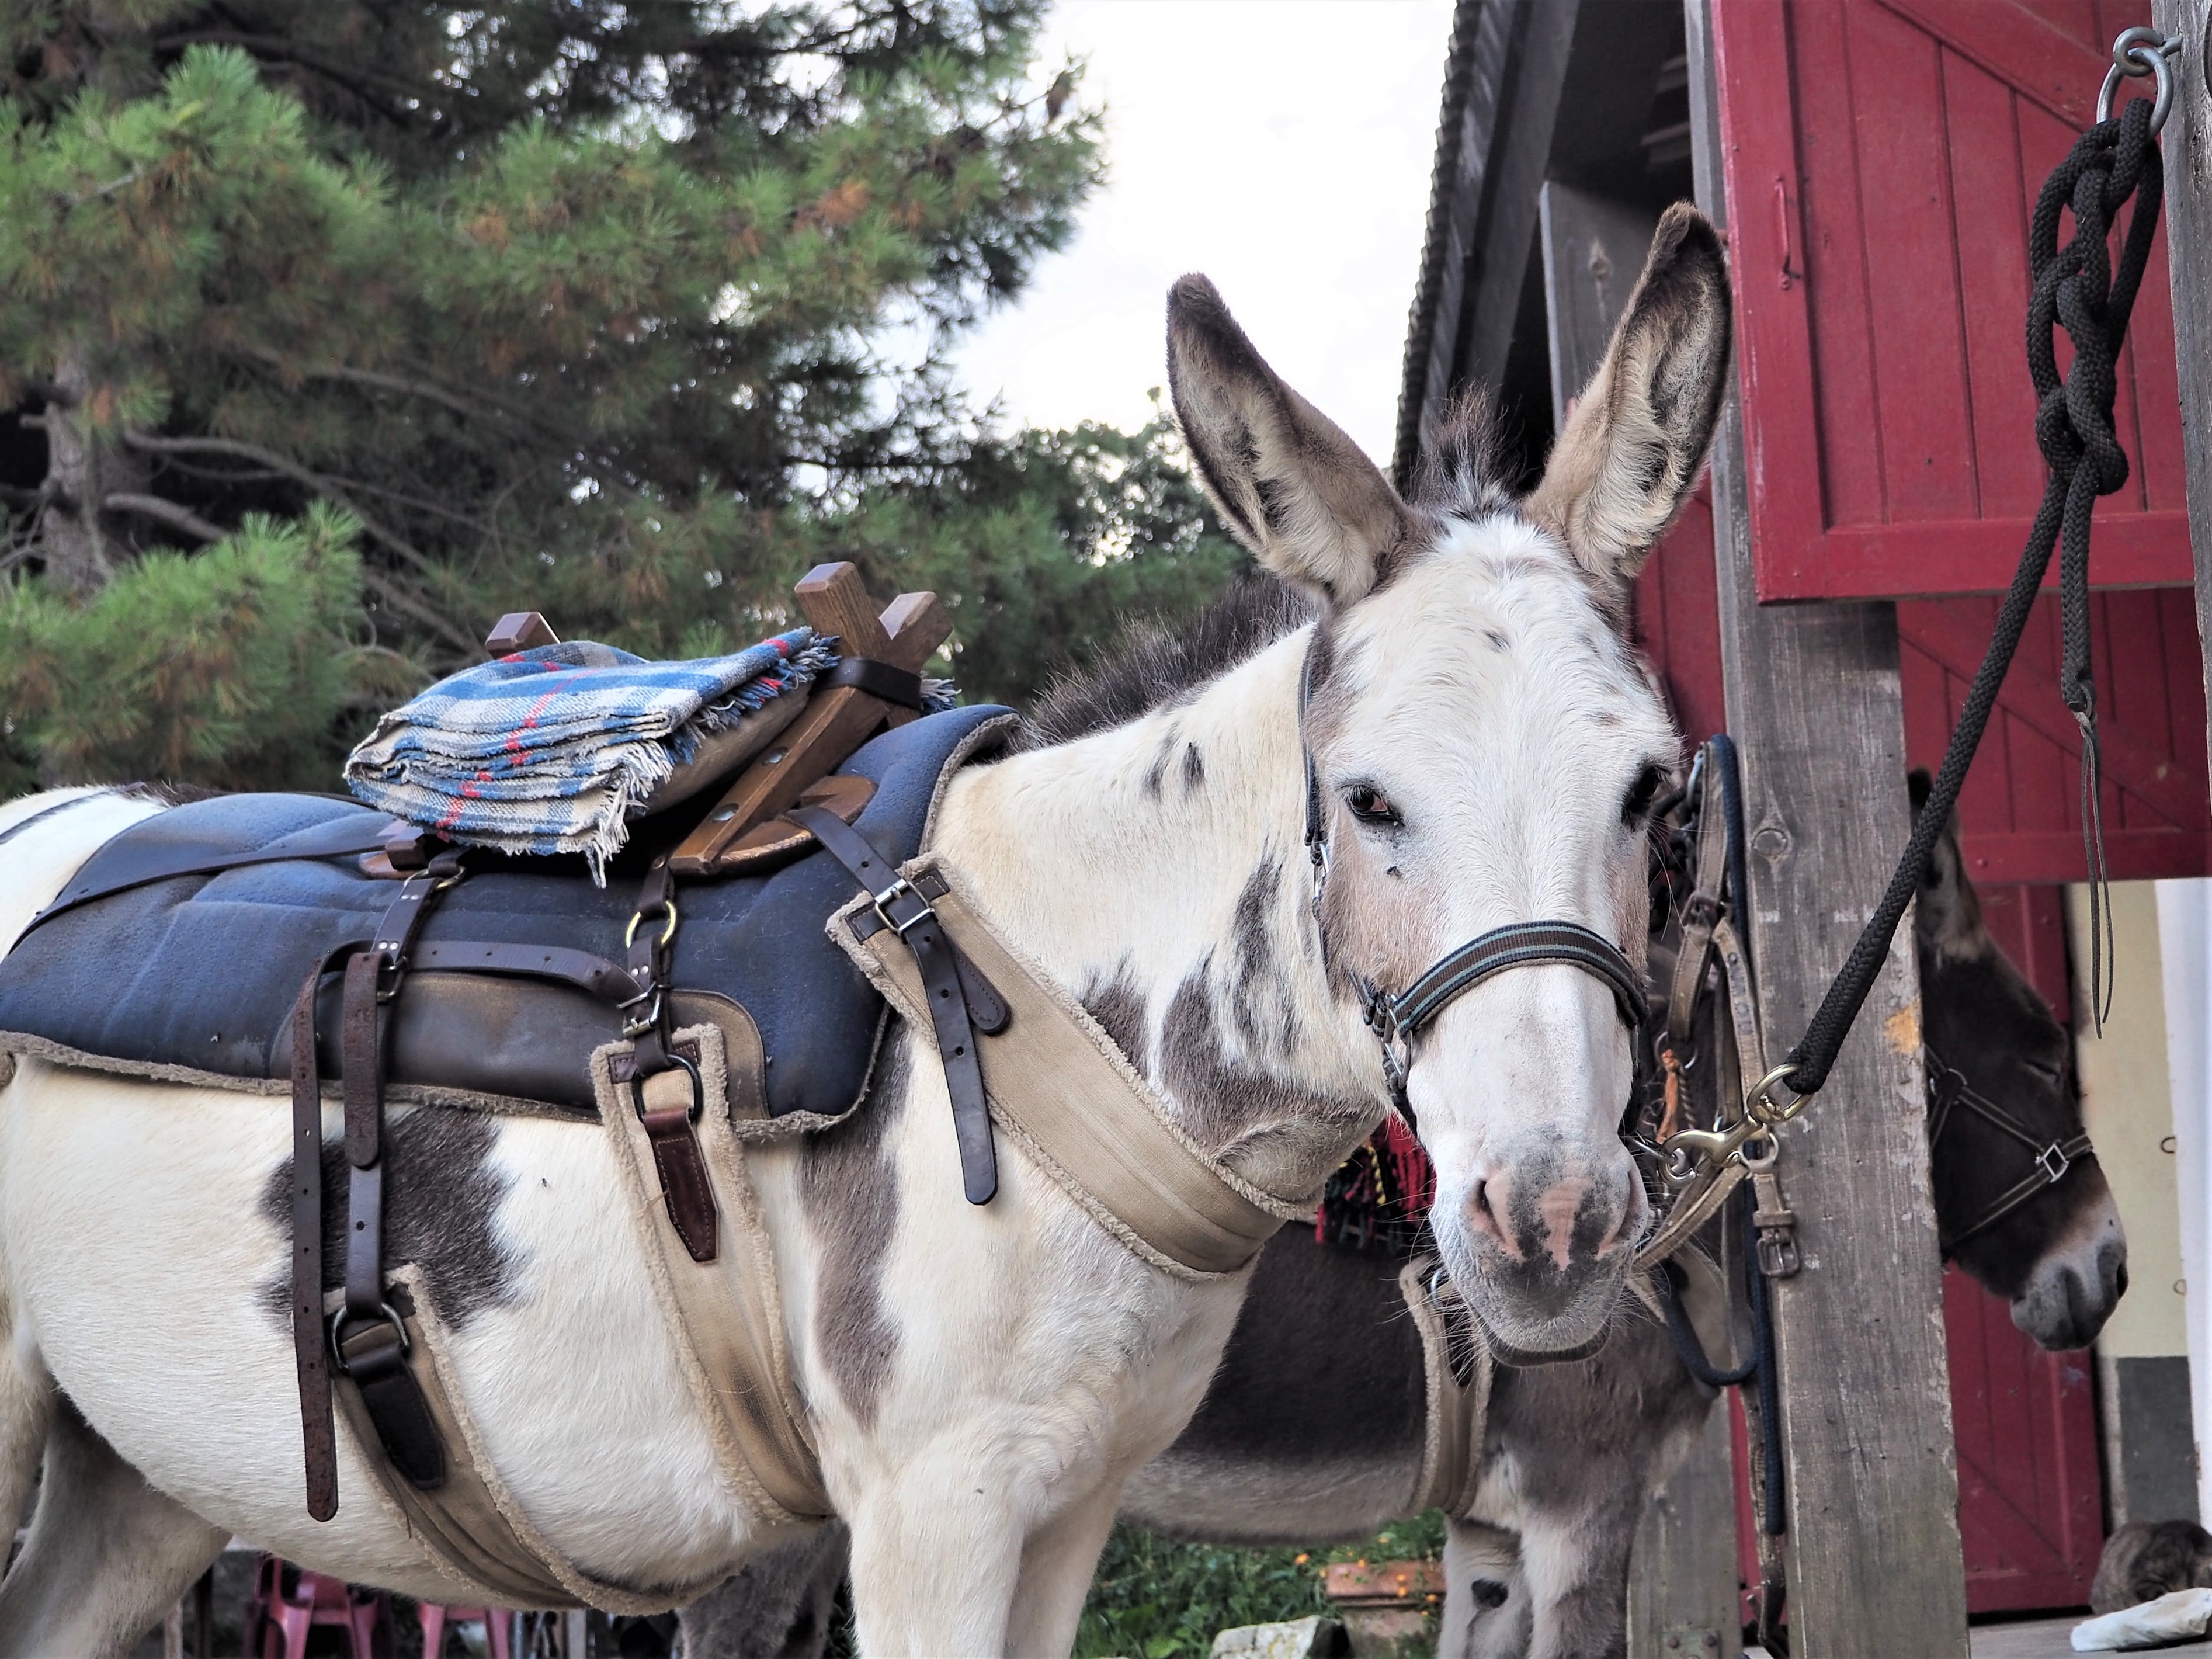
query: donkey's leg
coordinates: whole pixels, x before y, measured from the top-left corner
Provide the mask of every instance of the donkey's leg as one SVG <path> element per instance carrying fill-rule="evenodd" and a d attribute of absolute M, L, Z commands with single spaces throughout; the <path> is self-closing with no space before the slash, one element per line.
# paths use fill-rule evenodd
<path fill-rule="evenodd" d="M 1626 1603 L 1630 1552 L 1642 1513 L 1641 1486 L 1621 1500 L 1581 1510 L 1553 1510 L 1534 1511 L 1523 1516 L 1522 1561 L 1533 1629 L 1528 1659 L 1624 1659 L 1627 1650 Z"/>
<path fill-rule="evenodd" d="M 1020 1577 L 1008 1629 L 1006 1652 L 1015 1656 L 1063 1656 L 1072 1650 L 1091 1577 L 1115 1518 L 1122 1484 L 1119 1479 L 1106 1483 L 1100 1492 L 1069 1507 L 1047 1526 L 1031 1534 L 1022 1556 Z"/>
<path fill-rule="evenodd" d="M 57 1392 L 33 1351 L 27 1352 L 16 1331 L 0 1331 L 0 1340 L 9 1346 L 0 1355 L 0 1521 L 10 1528 L 21 1523 L 47 1439 Z"/>
<path fill-rule="evenodd" d="M 94 1659 L 125 1655 L 220 1553 L 228 1536 L 155 1490 L 88 1426 L 64 1397 L 54 1403 L 39 1500 L 24 1551 L 0 1588 L 0 1659 L 68 1654 Z"/>
<path fill-rule="evenodd" d="M 842 1524 L 832 1520 L 811 1534 L 751 1559 L 732 1577 L 679 1613 L 682 1659 L 821 1659 L 829 1642 L 836 1594 L 846 1574 L 848 1536 Z"/>
<path fill-rule="evenodd" d="M 1025 1531 L 1021 1518 L 968 1446 L 942 1455 L 909 1459 L 872 1485 L 847 1516 L 852 1536 L 852 1576 L 859 1650 L 874 1659 L 941 1659 L 941 1656 L 995 1656 L 1006 1652 L 1008 1620 L 1021 1571 Z"/>
<path fill-rule="evenodd" d="M 1451 1521 L 1448 1525 L 1443 1559 L 1446 1592 L 1437 1648 L 1438 1659 L 1517 1659 L 1528 1651 L 1531 1632 L 1531 1605 L 1517 1535 L 1504 1528 L 1474 1521 Z"/>

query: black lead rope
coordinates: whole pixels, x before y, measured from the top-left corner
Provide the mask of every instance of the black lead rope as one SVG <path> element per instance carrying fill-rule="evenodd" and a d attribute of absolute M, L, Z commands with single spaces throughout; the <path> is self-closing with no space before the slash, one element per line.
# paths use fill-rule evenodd
<path fill-rule="evenodd" d="M 1789 1088 L 1802 1096 L 1820 1089 L 1885 960 L 1897 925 L 1923 879 L 1937 841 L 1945 830 L 2056 547 L 2063 545 L 2059 568 L 2063 653 L 2060 690 L 2081 730 L 2084 832 L 2092 884 L 2092 1009 L 2100 1031 L 2109 1001 L 2110 911 L 2098 800 L 2098 752 L 2088 618 L 2087 565 L 2094 502 L 2126 483 L 2130 465 L 2114 433 L 2115 364 L 2149 254 L 2162 198 L 2162 159 L 2152 135 L 2152 103 L 2136 99 L 2120 114 L 2088 130 L 2042 187 L 2030 228 L 2031 289 L 2026 349 L 2039 400 L 2035 434 L 2051 475 L 2021 560 L 1933 786 L 1888 888 L 1789 1060 Z M 2137 198 L 2117 269 L 2108 258 L 2107 234 L 2131 195 Z M 2074 346 L 2072 372 L 2062 377 L 2056 363 L 2055 330 L 2063 326 Z M 2060 215 L 2070 208 L 2075 234 L 2062 250 L 2057 241 Z"/>

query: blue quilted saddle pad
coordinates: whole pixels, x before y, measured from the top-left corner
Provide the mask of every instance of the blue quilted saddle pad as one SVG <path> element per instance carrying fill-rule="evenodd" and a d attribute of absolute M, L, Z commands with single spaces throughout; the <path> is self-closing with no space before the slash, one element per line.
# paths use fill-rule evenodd
<path fill-rule="evenodd" d="M 242 1079 L 289 1078 L 289 1013 L 307 974 L 337 947 L 370 936 L 398 888 L 363 873 L 354 858 L 264 864 L 166 879 L 94 900 L 33 930 L 0 963 L 0 1029 L 148 1073 L 172 1067 Z M 841 865 L 817 852 L 763 875 L 680 883 L 671 980 L 678 993 L 710 993 L 742 1005 L 761 1032 L 769 1114 L 844 1112 L 863 1091 L 884 1014 L 880 998 L 823 931 L 827 918 L 858 890 Z M 558 982 L 425 973 L 416 984 L 461 976 L 473 982 L 464 1018 L 434 996 L 398 998 L 387 1043 L 389 1081 L 590 1109 L 590 1051 L 620 1036 L 621 1017 L 608 1003 Z M 514 857 L 472 852 L 466 878 L 436 901 L 422 939 L 567 946 L 621 962 L 636 891 L 650 857 L 681 829 L 654 836 L 649 822 L 597 888 L 580 857 Z M 940 774 L 970 750 L 990 748 L 1007 728 L 981 730 L 1010 711 L 984 705 L 925 717 L 877 738 L 840 769 L 877 785 L 855 827 L 899 862 L 918 853 Z M 247 850 L 340 817 L 387 818 L 340 798 L 248 793 L 178 805 L 125 831 L 95 853 L 72 884 L 98 878 L 102 861 L 143 857 L 147 843 L 215 854 Z M 336 1074 L 336 975 L 329 977 L 320 1021 L 325 1076 Z"/>

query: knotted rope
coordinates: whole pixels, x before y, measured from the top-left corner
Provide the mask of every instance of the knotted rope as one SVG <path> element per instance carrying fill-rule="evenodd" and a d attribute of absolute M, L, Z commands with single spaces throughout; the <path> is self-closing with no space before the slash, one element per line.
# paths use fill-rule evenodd
<path fill-rule="evenodd" d="M 1879 973 L 1898 924 L 1925 876 L 2019 643 L 2055 547 L 2063 544 L 2059 570 L 2063 653 L 2060 692 L 2081 728 L 2084 834 L 2091 879 L 2093 1008 L 2100 1028 L 2110 999 L 2105 979 L 2111 925 L 2100 817 L 2096 711 L 2088 621 L 2087 565 L 2094 501 L 2125 483 L 2130 465 L 2114 433 L 2115 367 L 2157 226 L 2163 183 L 2161 155 L 2153 137 L 2152 102 L 2139 99 L 2086 132 L 2043 186 L 2030 227 L 2031 294 L 2027 314 L 2027 353 L 2039 401 L 2035 434 L 2051 474 L 2022 556 L 1929 793 L 1886 893 L 1789 1059 L 1789 1088 L 1803 1096 L 1820 1089 Z M 2132 195 L 2137 198 L 2117 268 L 2109 260 L 2107 238 L 2118 214 Z M 2074 348 L 2072 372 L 2060 375 L 2055 332 L 2063 326 Z M 2075 232 L 2063 249 L 2057 245 L 2060 215 L 2070 210 Z"/>

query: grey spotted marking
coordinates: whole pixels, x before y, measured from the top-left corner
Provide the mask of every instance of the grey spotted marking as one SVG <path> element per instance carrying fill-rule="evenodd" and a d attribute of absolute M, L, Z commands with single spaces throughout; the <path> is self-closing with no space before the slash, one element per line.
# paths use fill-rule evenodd
<path fill-rule="evenodd" d="M 887 1143 L 890 1130 L 903 1114 L 912 1078 L 906 1042 L 890 1043 L 867 1098 L 841 1125 L 802 1139 L 799 1176 L 800 1198 L 822 1254 L 813 1332 L 825 1365 L 848 1408 L 862 1425 L 872 1427 L 896 1350 L 897 1332 L 884 1305 L 880 1261 L 897 1221 L 900 1205 L 896 1170 Z"/>
<path fill-rule="evenodd" d="M 1493 648 L 1501 652 L 1510 651 L 1510 640 L 1503 631 L 1487 629 L 1485 632 L 1487 641 Z"/>
<path fill-rule="evenodd" d="M 1186 744 L 1182 767 L 1182 779 L 1187 788 L 1195 790 L 1203 784 L 1205 776 L 1204 763 L 1200 750 L 1194 743 Z"/>
<path fill-rule="evenodd" d="M 384 1130 L 384 1259 L 389 1267 L 413 1263 L 422 1267 L 439 1316 L 456 1332 L 486 1310 L 517 1303 L 520 1261 L 493 1234 L 492 1220 L 512 1184 L 489 1162 L 500 1130 L 491 1115 L 471 1110 L 421 1106 L 389 1116 Z M 326 1137 L 323 1148 L 324 1289 L 335 1290 L 343 1284 L 348 1174 L 342 1140 Z M 292 1161 L 288 1158 L 265 1182 L 259 1210 L 289 1237 L 291 1219 Z M 290 1330 L 290 1291 L 289 1277 L 264 1282 L 258 1297 L 272 1318 Z"/>
<path fill-rule="evenodd" d="M 1140 991 L 1129 976 L 1125 965 L 1110 980 L 1095 981 L 1081 997 L 1082 1006 L 1133 1065 L 1142 1070 L 1146 1060 L 1146 1034 L 1147 1007 Z"/>
<path fill-rule="evenodd" d="M 1278 1041 L 1283 1048 L 1289 1045 L 1292 1014 L 1290 999 L 1274 970 L 1276 961 L 1268 925 L 1280 890 L 1281 866 L 1271 858 L 1259 865 L 1241 890 L 1234 914 L 1230 942 L 1235 969 L 1229 1008 L 1248 1053 L 1264 1054 Z M 1261 1000 L 1271 991 L 1275 1019 L 1263 1025 Z"/>

